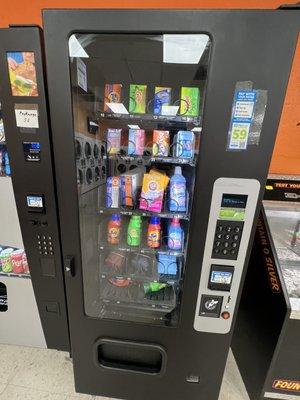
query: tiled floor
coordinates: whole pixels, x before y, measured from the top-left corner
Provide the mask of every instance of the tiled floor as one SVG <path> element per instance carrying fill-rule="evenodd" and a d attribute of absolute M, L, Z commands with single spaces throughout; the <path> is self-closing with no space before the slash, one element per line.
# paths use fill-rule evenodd
<path fill-rule="evenodd" d="M 97 400 L 108 400 L 107 398 L 84 395 L 75 393 L 71 361 L 67 358 L 67 353 L 58 352 L 53 350 L 35 349 L 23 347 L 0 345 L 0 400 Z M 221 394 L 219 400 L 248 400 L 243 383 L 237 369 L 232 353 L 230 352 L 223 382 Z"/>

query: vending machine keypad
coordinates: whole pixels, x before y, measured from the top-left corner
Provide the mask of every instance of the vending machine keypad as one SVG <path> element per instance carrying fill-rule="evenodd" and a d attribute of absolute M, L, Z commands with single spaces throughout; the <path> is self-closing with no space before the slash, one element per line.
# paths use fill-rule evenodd
<path fill-rule="evenodd" d="M 38 250 L 40 255 L 50 255 L 50 256 L 54 255 L 54 251 L 53 240 L 51 235 L 43 234 L 38 234 L 37 237 L 37 244 Z"/>
<path fill-rule="evenodd" d="M 227 259 L 236 260 L 237 258 L 243 229 L 244 221 L 234 221 L 218 220 L 216 225 L 215 236 L 212 253 L 212 258 L 223 259 Z"/>

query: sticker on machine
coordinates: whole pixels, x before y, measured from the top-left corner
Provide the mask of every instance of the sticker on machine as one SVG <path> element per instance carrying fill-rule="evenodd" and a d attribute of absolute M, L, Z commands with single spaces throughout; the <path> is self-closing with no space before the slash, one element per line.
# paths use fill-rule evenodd
<path fill-rule="evenodd" d="M 230 124 L 228 133 L 227 150 L 232 151 L 236 151 L 247 150 L 249 145 L 257 145 L 259 144 L 267 102 L 267 90 L 253 89 L 253 83 L 249 81 L 244 82 L 238 82 L 235 89 Z"/>
<path fill-rule="evenodd" d="M 15 110 L 16 126 L 20 128 L 39 128 L 39 120 L 38 105 L 36 104 L 15 104 Z"/>
<path fill-rule="evenodd" d="M 12 94 L 14 96 L 27 96 L 34 97 L 38 96 L 37 79 L 36 75 L 35 56 L 33 52 L 7 52 L 7 61 Z"/>

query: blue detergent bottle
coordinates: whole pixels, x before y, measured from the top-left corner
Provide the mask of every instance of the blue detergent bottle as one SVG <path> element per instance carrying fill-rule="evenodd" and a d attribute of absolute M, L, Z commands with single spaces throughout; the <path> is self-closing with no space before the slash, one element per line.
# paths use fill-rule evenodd
<path fill-rule="evenodd" d="M 172 220 L 168 230 L 168 248 L 174 250 L 182 250 L 183 244 L 183 231 L 180 225 L 180 222 L 178 218 L 174 217 Z"/>
<path fill-rule="evenodd" d="M 186 210 L 186 180 L 184 176 L 182 174 L 182 170 L 180 166 L 176 166 L 174 174 L 171 178 L 170 183 L 170 198 L 169 207 L 170 211 L 177 212 L 185 212 Z"/>

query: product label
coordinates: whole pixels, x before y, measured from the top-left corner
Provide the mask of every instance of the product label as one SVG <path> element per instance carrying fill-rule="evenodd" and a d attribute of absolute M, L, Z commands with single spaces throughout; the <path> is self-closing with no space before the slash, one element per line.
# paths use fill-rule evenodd
<path fill-rule="evenodd" d="M 238 90 L 235 95 L 233 108 L 233 112 L 231 120 L 230 134 L 228 148 L 232 150 L 245 150 L 247 147 L 249 134 L 251 125 L 253 118 L 254 112 L 254 108 L 257 94 L 255 90 Z"/>

